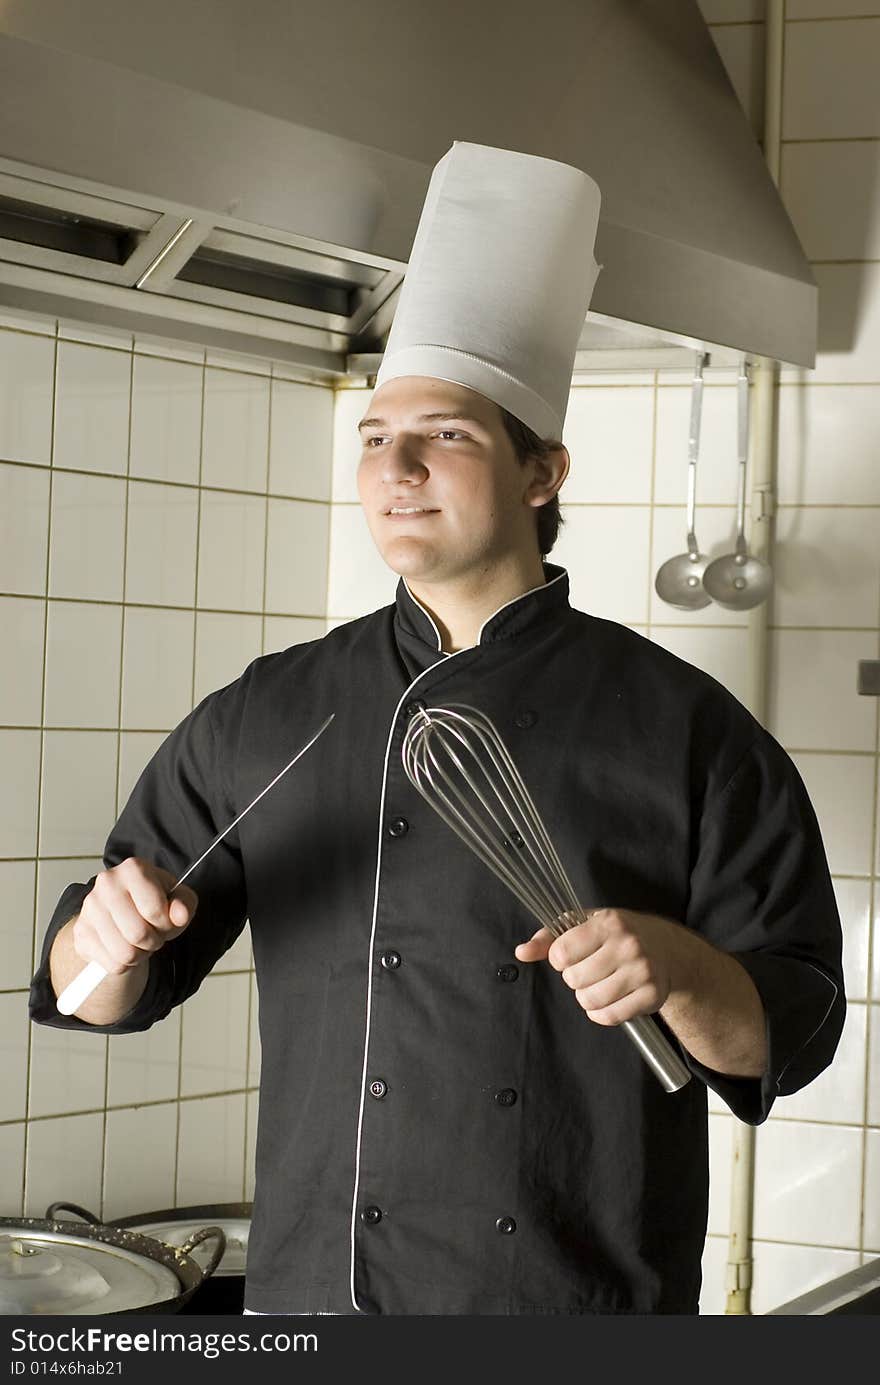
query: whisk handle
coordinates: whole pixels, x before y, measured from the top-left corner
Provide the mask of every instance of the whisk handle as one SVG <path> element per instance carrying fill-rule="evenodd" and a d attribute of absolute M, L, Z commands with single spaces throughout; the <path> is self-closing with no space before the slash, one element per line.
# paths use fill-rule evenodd
<path fill-rule="evenodd" d="M 624 1022 L 622 1027 L 667 1092 L 674 1092 L 685 1086 L 691 1077 L 690 1071 L 656 1024 L 648 1015 L 641 1015 L 632 1020 Z"/>

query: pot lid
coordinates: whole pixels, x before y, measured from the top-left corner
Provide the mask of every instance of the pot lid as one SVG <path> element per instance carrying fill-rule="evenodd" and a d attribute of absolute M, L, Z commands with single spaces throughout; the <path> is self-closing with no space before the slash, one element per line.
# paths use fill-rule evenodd
<path fill-rule="evenodd" d="M 103 1314 L 128 1311 L 175 1299 L 183 1292 L 180 1280 L 171 1268 L 147 1255 L 122 1246 L 95 1239 L 0 1221 L 0 1314 Z"/>
<path fill-rule="evenodd" d="M 234 1217 L 212 1216 L 209 1221 L 223 1230 L 226 1237 L 226 1248 L 213 1277 L 245 1274 L 250 1221 L 248 1217 Z M 205 1220 L 175 1220 L 136 1221 L 136 1229 L 139 1234 L 155 1237 L 168 1244 L 177 1247 L 183 1245 L 193 1233 L 205 1227 Z M 205 1241 L 191 1248 L 187 1252 L 205 1274 L 208 1267 L 213 1247 L 213 1241 Z"/>

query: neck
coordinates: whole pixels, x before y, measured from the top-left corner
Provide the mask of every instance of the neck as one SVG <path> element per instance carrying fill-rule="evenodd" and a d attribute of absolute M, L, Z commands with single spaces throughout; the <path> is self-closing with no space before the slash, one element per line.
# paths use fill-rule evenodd
<path fill-rule="evenodd" d="M 444 652 L 453 653 L 476 644 L 480 629 L 491 616 L 502 607 L 525 593 L 545 584 L 546 580 L 542 562 L 539 556 L 533 561 L 518 562 L 508 569 L 490 569 L 441 583 L 435 583 L 406 580 L 411 595 L 431 614 L 441 636 L 441 646 Z"/>

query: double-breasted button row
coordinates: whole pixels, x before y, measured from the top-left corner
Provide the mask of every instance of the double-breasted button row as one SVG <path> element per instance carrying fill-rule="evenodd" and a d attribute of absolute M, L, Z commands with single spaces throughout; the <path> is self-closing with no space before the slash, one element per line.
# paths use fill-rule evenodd
<path fill-rule="evenodd" d="M 514 982 L 518 977 L 519 973 L 519 969 L 516 964 L 506 963 L 501 965 L 497 968 L 496 975 L 498 981 L 505 983 Z"/>
<path fill-rule="evenodd" d="M 425 702 L 419 699 L 413 699 L 405 704 L 404 709 L 404 715 L 408 718 L 412 718 L 417 712 L 426 710 L 426 706 Z"/>
<path fill-rule="evenodd" d="M 517 1092 L 512 1088 L 504 1088 L 495 1092 L 494 1097 L 495 1102 L 500 1106 L 507 1107 L 514 1105 L 517 1100 Z"/>
<path fill-rule="evenodd" d="M 389 835 L 393 837 L 402 837 L 408 832 L 409 828 L 408 821 L 402 817 L 395 817 L 390 822 L 388 826 Z"/>
<path fill-rule="evenodd" d="M 400 967 L 402 960 L 401 956 L 397 951 L 391 950 L 387 950 L 381 954 L 380 961 L 383 968 L 387 970 L 395 970 Z"/>
<path fill-rule="evenodd" d="M 376 1225 L 381 1222 L 383 1215 L 382 1209 L 373 1203 L 361 1209 L 360 1216 L 363 1223 L 367 1225 Z M 508 1216 L 501 1216 L 495 1220 L 495 1228 L 501 1235 L 509 1235 L 514 1233 L 517 1228 L 515 1218 Z"/>
<path fill-rule="evenodd" d="M 386 1094 L 388 1089 L 385 1081 L 377 1078 L 371 1081 L 369 1088 L 370 1094 L 376 1099 L 382 1099 Z"/>

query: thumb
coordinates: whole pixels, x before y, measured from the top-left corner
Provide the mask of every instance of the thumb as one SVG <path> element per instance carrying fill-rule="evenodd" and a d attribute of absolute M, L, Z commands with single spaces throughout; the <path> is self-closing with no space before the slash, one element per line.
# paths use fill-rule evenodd
<path fill-rule="evenodd" d="M 520 943 L 515 949 L 515 954 L 518 960 L 525 962 L 534 962 L 546 959 L 554 937 L 546 927 L 542 927 L 526 942 Z"/>
<path fill-rule="evenodd" d="M 181 929 L 185 927 L 191 922 L 198 906 L 198 897 L 195 892 L 186 885 L 182 885 L 173 891 L 170 897 L 169 916 L 172 924 Z"/>

